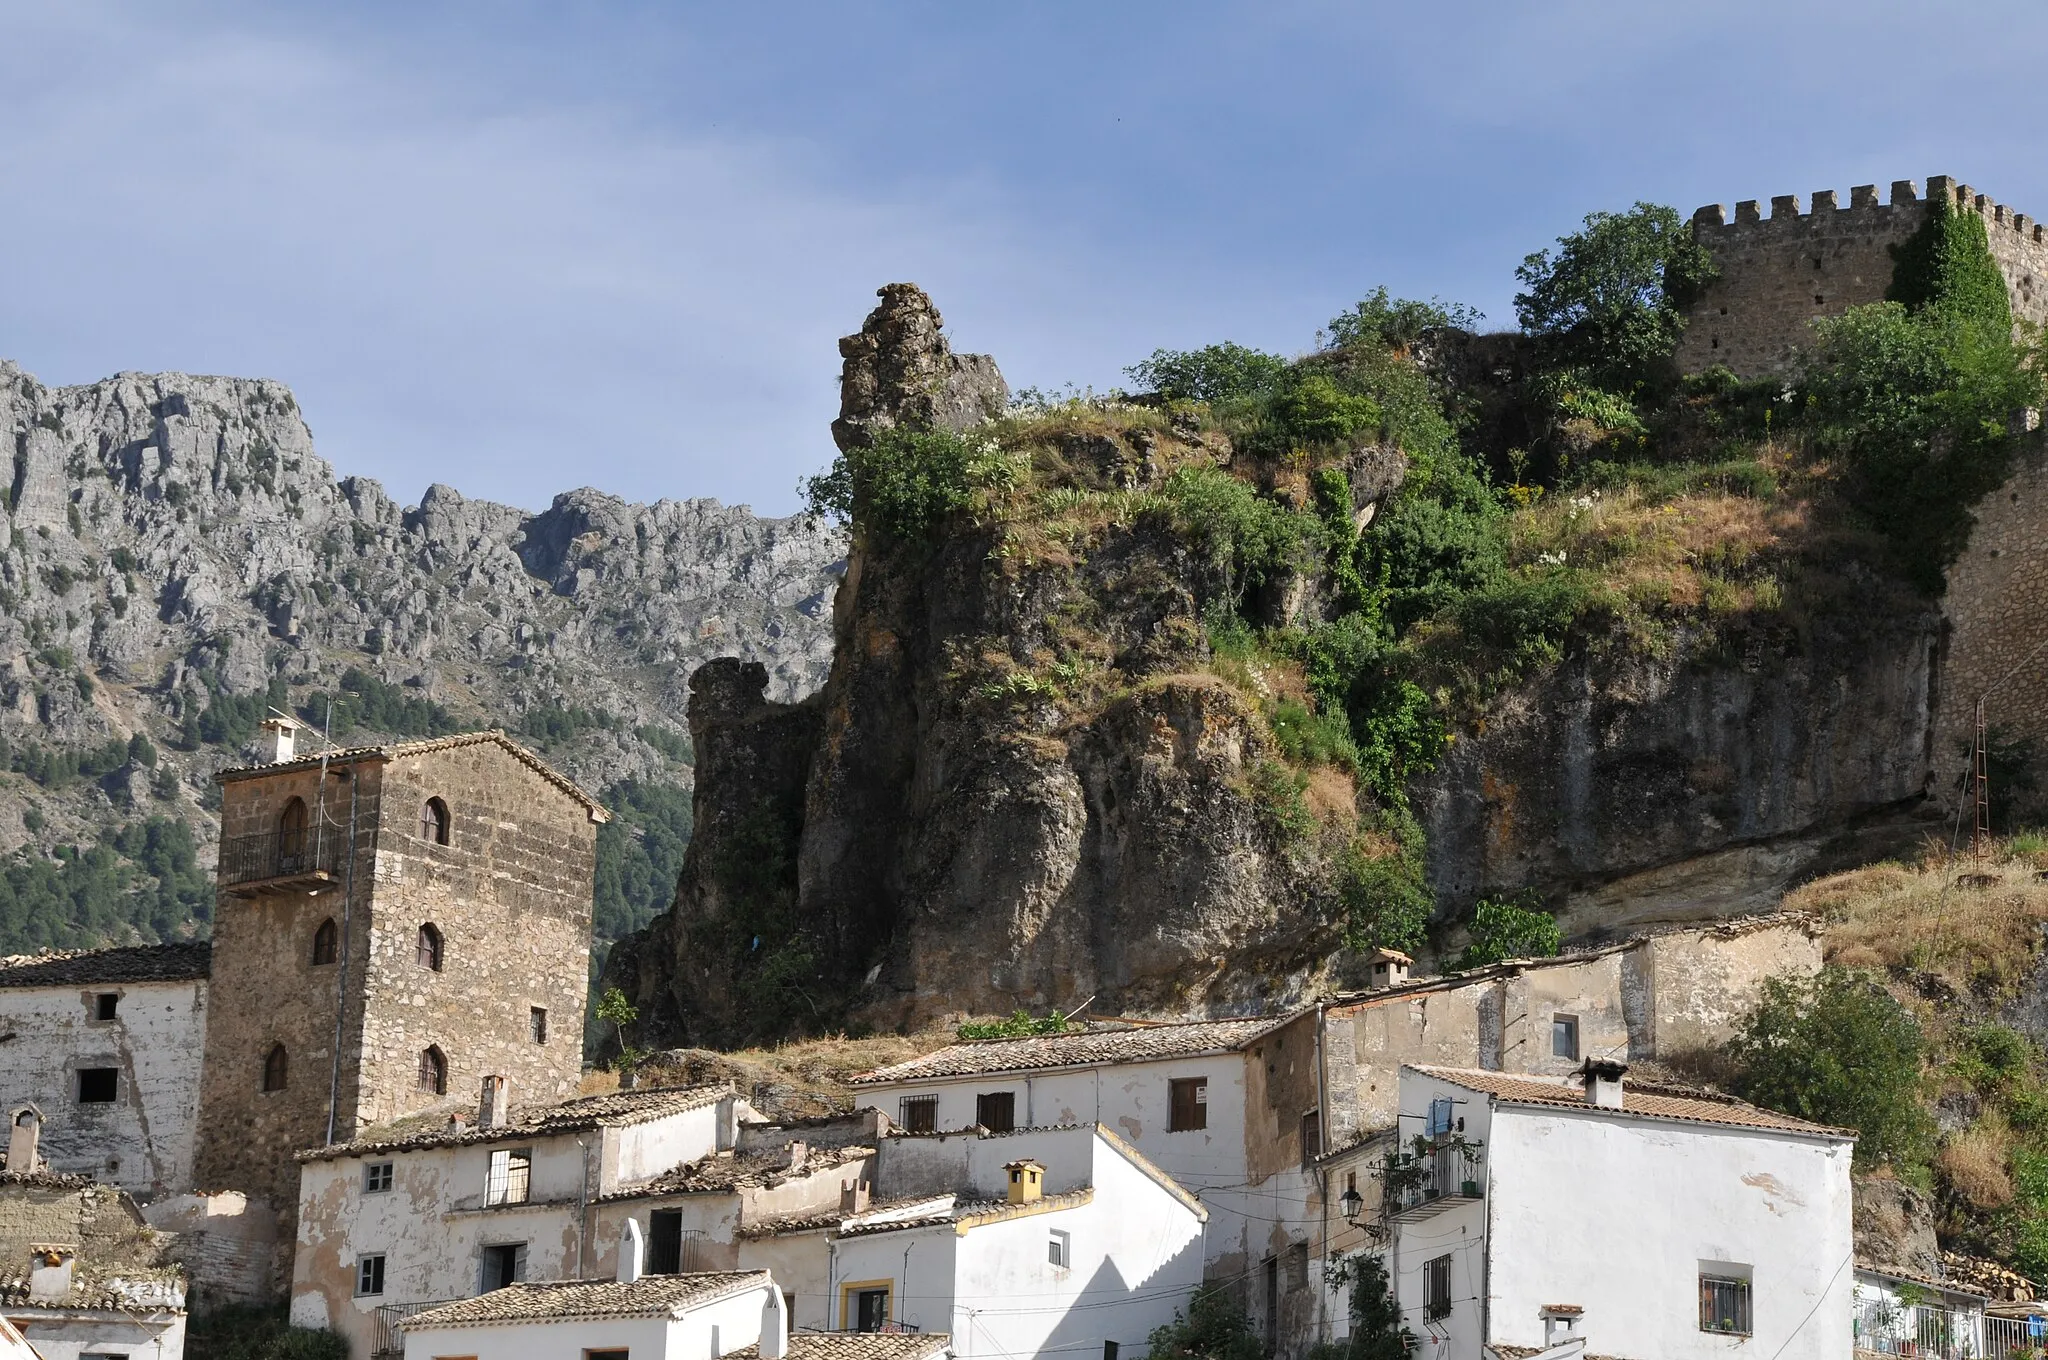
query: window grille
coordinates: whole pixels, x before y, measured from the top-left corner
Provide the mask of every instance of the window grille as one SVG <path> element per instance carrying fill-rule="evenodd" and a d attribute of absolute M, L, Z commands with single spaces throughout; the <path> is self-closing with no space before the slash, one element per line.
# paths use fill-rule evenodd
<path fill-rule="evenodd" d="M 977 1098 L 977 1123 L 992 1133 L 1007 1133 L 1015 1130 L 1015 1096 L 1013 1092 L 1005 1091 L 979 1094 Z"/>
<path fill-rule="evenodd" d="M 420 1054 L 417 1088 L 421 1094 L 445 1095 L 447 1077 L 445 1056 L 438 1048 L 430 1046 Z"/>
<path fill-rule="evenodd" d="M 1747 1279 L 1703 1274 L 1699 1277 L 1700 1297 L 1700 1327 L 1702 1331 L 1739 1335 L 1752 1335 L 1751 1304 L 1751 1282 Z"/>
<path fill-rule="evenodd" d="M 1196 1077 L 1169 1080 L 1169 1131 L 1190 1131 L 1206 1129 L 1206 1078 Z"/>
<path fill-rule="evenodd" d="M 1047 1253 L 1048 1263 L 1055 1268 L 1064 1269 L 1070 1268 L 1072 1263 L 1071 1250 L 1071 1236 L 1067 1231 L 1054 1230 L 1049 1233 Z"/>
<path fill-rule="evenodd" d="M 265 1092 L 283 1091 L 287 1088 L 289 1067 L 288 1052 L 282 1044 L 273 1044 L 266 1057 L 263 1071 L 262 1088 Z"/>
<path fill-rule="evenodd" d="M 1552 1056 L 1576 1060 L 1579 1056 L 1579 1029 L 1576 1017 L 1565 1015 L 1554 1015 L 1552 1021 Z"/>
<path fill-rule="evenodd" d="M 934 1096 L 903 1097 L 900 1102 L 901 1125 L 909 1132 L 924 1133 L 936 1131 L 938 1098 Z"/>
<path fill-rule="evenodd" d="M 1426 1304 L 1425 1315 L 1428 1320 L 1436 1320 L 1449 1316 L 1452 1310 L 1451 1287 L 1451 1255 L 1446 1254 L 1429 1260 L 1425 1264 L 1426 1290 Z"/>
<path fill-rule="evenodd" d="M 488 1205 L 520 1204 L 529 1201 L 532 1149 L 503 1149 L 492 1152 L 489 1166 L 485 1199 Z"/>

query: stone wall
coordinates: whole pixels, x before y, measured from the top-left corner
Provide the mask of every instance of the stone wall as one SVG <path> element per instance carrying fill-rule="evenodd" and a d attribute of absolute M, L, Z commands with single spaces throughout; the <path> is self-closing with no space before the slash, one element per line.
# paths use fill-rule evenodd
<path fill-rule="evenodd" d="M 107 982 L 45 987 L 0 987 L 0 1034 L 8 1035 L 4 1062 L 0 1062 L 0 1111 L 33 1103 L 43 1115 L 39 1154 L 53 1171 L 91 1175 L 144 1198 L 185 1189 L 191 1175 L 202 1044 L 206 1025 L 206 979 L 157 982 Z M 77 1072 L 84 1067 L 117 1069 L 116 1099 L 111 1103 L 80 1103 Z M 115 1019 L 96 1020 L 96 997 L 110 993 L 118 997 Z"/>
<path fill-rule="evenodd" d="M 1732 222 L 1719 203 L 1700 208 L 1692 218 L 1694 233 L 1712 255 L 1721 274 L 1693 308 L 1676 357 L 1682 371 L 1697 372 L 1719 363 L 1748 378 L 1788 371 L 1811 338 L 1811 321 L 1883 299 L 1892 279 L 1892 250 L 1925 222 L 1929 203 L 1945 197 L 1960 210 L 1983 214 L 1993 256 L 2006 276 L 2015 317 L 2037 323 L 2048 320 L 2048 234 L 2041 225 L 1944 176 L 1935 176 L 1922 199 L 1915 180 L 1894 181 L 1889 204 L 1880 203 L 1876 186 L 1856 186 L 1846 207 L 1832 189 L 1814 193 L 1811 210 L 1802 212 L 1799 195 L 1774 196 L 1766 218 L 1755 200 L 1739 202 Z"/>

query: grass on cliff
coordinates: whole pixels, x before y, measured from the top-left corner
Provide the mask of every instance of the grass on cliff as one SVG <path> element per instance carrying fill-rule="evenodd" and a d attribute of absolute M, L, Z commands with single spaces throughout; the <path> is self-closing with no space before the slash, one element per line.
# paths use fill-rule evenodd
<path fill-rule="evenodd" d="M 769 1118 L 807 1118 L 854 1109 L 858 1091 L 847 1083 L 852 1076 L 936 1051 L 956 1041 L 953 1028 L 930 1028 L 910 1035 L 828 1036 L 726 1052 L 697 1049 L 669 1050 L 652 1055 L 638 1068 L 641 1086 L 695 1085 L 728 1081 Z M 618 1074 L 596 1069 L 585 1073 L 580 1094 L 597 1094 L 617 1089 Z"/>

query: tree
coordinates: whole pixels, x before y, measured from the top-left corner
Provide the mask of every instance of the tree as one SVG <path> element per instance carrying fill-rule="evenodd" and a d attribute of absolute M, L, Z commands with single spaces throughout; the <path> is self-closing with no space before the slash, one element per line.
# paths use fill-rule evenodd
<path fill-rule="evenodd" d="M 1174 1320 L 1155 1329 L 1148 1338 L 1147 1360 L 1262 1360 L 1265 1349 L 1242 1308 L 1225 1288 L 1213 1285 L 1200 1287 L 1192 1297 L 1185 1312 L 1177 1311 Z"/>
<path fill-rule="evenodd" d="M 1822 1124 L 1853 1128 L 1860 1134 L 1853 1159 L 1860 1169 L 1886 1163 L 1910 1166 L 1924 1162 L 1932 1142 L 1931 1120 L 1918 1100 L 1924 1040 L 1917 1021 L 1878 980 L 1866 973 L 1829 965 L 1813 977 L 1782 976 L 1766 980 L 1756 1005 L 1743 1017 L 1727 1050 L 1741 1068 L 1736 1092 L 1757 1104 Z"/>
<path fill-rule="evenodd" d="M 1459 968 L 1475 968 L 1513 958 L 1549 957 L 1558 953 L 1561 943 L 1561 930 L 1551 913 L 1523 906 L 1514 901 L 1482 899 L 1476 906 L 1470 930 L 1471 942 L 1458 959 Z"/>
<path fill-rule="evenodd" d="M 1166 398 L 1212 402 L 1265 395 L 1278 388 L 1290 368 L 1284 358 L 1226 341 L 1190 351 L 1156 350 L 1149 358 L 1124 370 L 1135 383 Z"/>
<path fill-rule="evenodd" d="M 611 987 L 604 991 L 595 1009 L 598 1021 L 614 1026 L 619 1052 L 615 1065 L 622 1077 L 631 1078 L 637 1063 L 646 1055 L 627 1041 L 625 1031 L 627 1026 L 637 1023 L 638 1011 L 619 988 Z"/>
<path fill-rule="evenodd" d="M 1484 317 L 1475 308 L 1434 298 L 1427 302 L 1393 298 L 1383 285 L 1344 313 L 1332 319 L 1327 326 L 1328 347 L 1336 350 L 1368 341 L 1396 349 L 1405 349 L 1429 331 L 1448 328 L 1475 330 Z"/>
<path fill-rule="evenodd" d="M 1589 213 L 1581 231 L 1559 238 L 1555 255 L 1547 249 L 1528 255 L 1515 274 L 1526 290 L 1514 298 L 1518 319 L 1525 330 L 1544 339 L 1562 365 L 1585 368 L 1600 384 L 1624 392 L 1662 376 L 1685 323 L 1684 312 L 1715 274 L 1710 257 L 1675 210 L 1665 206 L 1639 202 L 1626 213 Z"/>

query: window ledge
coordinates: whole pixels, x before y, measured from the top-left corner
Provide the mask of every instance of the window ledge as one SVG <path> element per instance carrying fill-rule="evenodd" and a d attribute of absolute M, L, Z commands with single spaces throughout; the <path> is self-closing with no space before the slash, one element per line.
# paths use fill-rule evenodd
<path fill-rule="evenodd" d="M 441 1215 L 442 1221 L 488 1216 L 527 1211 L 552 1210 L 576 1207 L 578 1201 L 573 1198 L 560 1198 L 548 1200 L 531 1200 L 491 1205 L 471 1204 L 458 1206 L 445 1211 Z"/>

